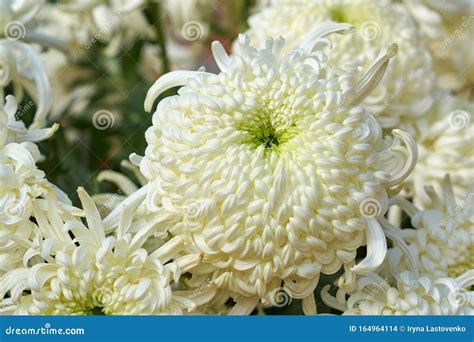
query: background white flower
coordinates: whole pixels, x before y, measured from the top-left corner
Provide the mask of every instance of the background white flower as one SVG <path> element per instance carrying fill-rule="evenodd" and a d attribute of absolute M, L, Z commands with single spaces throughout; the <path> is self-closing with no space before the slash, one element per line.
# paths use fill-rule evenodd
<path fill-rule="evenodd" d="M 62 215 L 54 196 L 47 196 L 45 202 L 47 210 L 43 211 L 35 204 L 34 213 L 41 235 L 39 243 L 31 247 L 25 255 L 25 265 L 32 256 L 41 256 L 41 261 L 27 267 L 18 268 L 7 273 L 0 280 L 0 298 L 9 292 L 11 297 L 4 302 L 13 302 L 6 310 L 12 313 L 25 315 L 32 314 L 108 314 L 170 314 L 182 313 L 182 309 L 192 310 L 196 303 L 174 293 L 170 285 L 171 281 L 177 282 L 181 273 L 196 265 L 200 259 L 200 255 L 188 255 L 180 258 L 179 254 L 183 244 L 181 238 L 171 240 L 160 248 L 149 253 L 143 246 L 148 237 L 153 234 L 154 226 L 160 222 L 160 218 L 156 218 L 144 225 L 136 235 L 129 232 L 133 218 L 131 210 L 124 210 L 115 236 L 106 236 L 103 224 L 98 211 L 92 200 L 81 187 L 78 192 L 87 222 L 87 227 L 67 212 Z M 26 288 L 32 294 L 21 294 Z"/>
<path fill-rule="evenodd" d="M 458 96 L 446 95 L 440 95 L 433 106 L 427 114 L 428 124 L 417 136 L 417 140 L 419 152 L 419 159 L 412 175 L 407 184 L 407 190 L 413 197 L 414 203 L 418 206 L 423 207 L 431 201 L 426 195 L 424 189 L 425 185 L 432 185 L 440 194 L 442 189 L 441 184 L 445 175 L 450 173 L 455 195 L 458 201 L 462 201 L 474 179 L 474 131 L 473 127 L 474 119 L 474 102 Z"/>
<path fill-rule="evenodd" d="M 359 280 L 357 289 L 345 300 L 344 295 L 338 294 L 337 299 L 328 294 L 329 285 L 323 290 L 322 297 L 326 304 L 342 311 L 346 315 L 457 315 L 461 314 L 470 315 L 474 314 L 474 303 L 470 300 L 474 293 L 463 289 L 472 285 L 474 278 L 470 275 L 471 279 L 465 284 L 463 277 L 457 279 L 443 278 L 438 278 L 427 275 L 418 278 L 408 271 L 404 271 L 396 277 L 393 284 L 388 283 L 376 274 L 371 274 Z"/>
<path fill-rule="evenodd" d="M 408 244 L 410 252 L 416 259 L 420 272 L 431 276 L 455 278 L 468 271 L 474 269 L 474 261 L 472 257 L 474 250 L 474 182 L 463 198 L 459 200 L 455 197 L 450 179 L 447 175 L 441 185 L 443 191 L 437 193 L 432 186 L 427 186 L 425 190 L 431 201 L 424 210 L 419 210 L 407 201 L 397 197 L 392 200 L 395 205 L 399 205 L 410 218 L 414 229 L 403 229 L 399 231 Z M 404 268 L 406 261 L 404 254 L 399 248 L 394 248 L 388 251 L 388 264 L 392 270 L 396 271 Z"/>
<path fill-rule="evenodd" d="M 253 46 L 263 47 L 267 36 L 276 37 L 282 36 L 288 40 L 287 49 L 295 47 L 317 24 L 328 21 L 345 22 L 355 25 L 356 34 L 334 37 L 331 58 L 333 64 L 339 66 L 346 64 L 367 68 L 386 43 L 398 43 L 398 55 L 388 64 L 387 71 L 378 88 L 365 100 L 364 105 L 372 111 L 384 128 L 401 128 L 413 133 L 412 128 L 419 120 L 423 120 L 423 113 L 431 106 L 435 81 L 435 74 L 430 53 L 415 23 L 404 6 L 387 0 L 379 1 L 357 0 L 353 1 L 337 0 L 293 1 L 275 0 L 268 6 L 264 7 L 249 18 L 250 29 L 246 32 L 251 38 Z"/>

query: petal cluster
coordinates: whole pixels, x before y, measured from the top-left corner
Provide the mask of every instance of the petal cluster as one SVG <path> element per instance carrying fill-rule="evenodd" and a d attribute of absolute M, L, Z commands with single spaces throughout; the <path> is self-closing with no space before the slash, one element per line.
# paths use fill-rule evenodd
<path fill-rule="evenodd" d="M 188 255 L 182 258 L 176 258 L 183 243 L 179 238 L 171 240 L 160 248 L 152 251 L 145 250 L 143 244 L 153 232 L 154 225 L 158 223 L 159 218 L 143 226 L 138 233 L 131 233 L 132 215 L 129 210 L 124 211 L 115 235 L 106 236 L 103 224 L 98 211 L 92 200 L 83 189 L 78 189 L 88 226 L 66 212 L 62 216 L 57 203 L 52 196 L 45 199 L 42 204 L 48 208 L 45 212 L 38 206 L 34 206 L 34 214 L 42 237 L 26 252 L 24 260 L 25 267 L 17 268 L 4 275 L 0 280 L 0 293 L 2 297 L 9 291 L 10 297 L 4 300 L 4 312 L 24 315 L 35 314 L 47 314 L 51 315 L 66 314 L 118 314 L 181 314 L 183 309 L 189 310 L 197 305 L 184 293 L 182 295 L 174 294 L 170 284 L 178 281 L 181 273 L 192 267 L 200 261 L 200 255 Z"/>
<path fill-rule="evenodd" d="M 292 297 L 311 298 L 321 272 L 329 274 L 336 272 L 342 265 L 353 268 L 357 248 L 369 243 L 369 252 L 366 260 L 353 269 L 359 272 L 368 272 L 384 259 L 385 238 L 374 217 L 387 211 L 387 190 L 407 177 L 416 159 L 416 148 L 410 136 L 395 129 L 393 137 L 383 136 L 382 130 L 372 114 L 352 103 L 359 103 L 374 86 L 391 55 L 391 47 L 375 61 L 366 75 L 360 75 L 357 69 L 350 68 L 346 71 L 331 66 L 332 55 L 324 51 L 329 42 L 321 37 L 334 32 L 348 33 L 348 25 L 331 23 L 320 27 L 314 38 L 287 54 L 284 39 L 266 41 L 266 47 L 260 50 L 254 49 L 246 36 L 240 36 L 234 55 L 228 56 L 219 43 L 213 46 L 215 59 L 221 70 L 218 74 L 178 71 L 162 76 L 150 90 L 145 104 L 148 109 L 160 93 L 170 87 L 184 85 L 176 96 L 166 98 L 160 102 L 153 116 L 153 125 L 146 133 L 148 146 L 140 167 L 148 181 L 147 208 L 168 215 L 168 230 L 175 236 L 183 236 L 193 242 L 189 250 L 204 253 L 202 264 L 192 272 L 207 275 L 211 270 L 213 282 L 249 310 L 253 308 L 258 300 L 267 301 L 272 291 L 283 283 Z M 365 204 L 372 201 L 379 207 L 374 214 L 367 214 Z"/>

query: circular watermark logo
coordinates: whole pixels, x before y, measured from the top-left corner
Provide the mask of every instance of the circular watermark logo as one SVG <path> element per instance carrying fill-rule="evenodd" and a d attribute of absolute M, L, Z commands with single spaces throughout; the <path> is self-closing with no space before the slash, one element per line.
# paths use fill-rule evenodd
<path fill-rule="evenodd" d="M 113 294 L 113 290 L 107 287 L 100 287 L 96 289 L 95 289 L 92 295 L 92 301 L 94 306 L 97 307 L 102 307 L 107 304 L 111 302 Z"/>
<path fill-rule="evenodd" d="M 104 110 L 100 110 L 96 112 L 95 112 L 92 118 L 92 122 L 94 127 L 99 130 L 105 130 L 111 128 L 115 124 L 115 120 L 114 116 L 110 111 Z"/>
<path fill-rule="evenodd" d="M 368 198 L 366 199 L 365 199 L 360 203 L 359 208 L 361 215 L 366 218 L 373 218 L 381 215 L 382 213 L 382 207 L 381 203 L 377 200 L 373 198 Z"/>
<path fill-rule="evenodd" d="M 12 41 L 16 41 L 24 38 L 26 34 L 26 29 L 23 23 L 19 21 L 10 21 L 5 25 L 4 30 L 4 35 L 6 39 Z"/>
<path fill-rule="evenodd" d="M 288 290 L 283 287 L 278 287 L 271 292 L 270 297 L 270 301 L 273 307 L 284 307 L 290 305 L 292 301 L 292 297 L 288 292 Z"/>
<path fill-rule="evenodd" d="M 470 122 L 470 118 L 468 113 L 465 111 L 461 110 L 457 110 L 452 112 L 449 114 L 448 120 L 450 127 L 451 127 L 456 130 L 460 130 L 465 128 L 469 126 Z"/>
<path fill-rule="evenodd" d="M 360 34 L 364 40 L 369 41 L 374 40 L 379 38 L 381 33 L 381 28 L 380 26 L 377 22 L 373 21 L 368 21 L 363 23 L 360 27 Z"/>
<path fill-rule="evenodd" d="M 200 22 L 191 20 L 192 21 L 187 21 L 183 26 L 181 30 L 181 33 L 184 39 L 191 42 L 203 39 L 205 34 L 205 28 Z"/>

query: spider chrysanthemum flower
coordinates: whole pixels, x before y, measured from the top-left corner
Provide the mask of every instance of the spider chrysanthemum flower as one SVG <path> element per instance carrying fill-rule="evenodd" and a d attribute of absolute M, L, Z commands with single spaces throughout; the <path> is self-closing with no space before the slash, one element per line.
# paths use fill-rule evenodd
<path fill-rule="evenodd" d="M 391 201 L 402 208 L 411 219 L 411 223 L 415 229 L 403 229 L 399 231 L 408 244 L 408 248 L 417 261 L 418 267 L 421 273 L 427 274 L 437 277 L 449 277 L 454 278 L 474 268 L 474 262 L 473 258 L 474 248 L 474 182 L 462 201 L 456 201 L 449 177 L 447 176 L 442 184 L 442 196 L 439 196 L 431 186 L 426 186 L 426 191 L 432 202 L 423 210 L 419 210 L 407 201 L 399 197 L 394 197 Z M 401 267 L 405 262 L 402 251 L 398 248 L 392 248 L 388 254 L 388 262 L 391 269 L 395 271 Z"/>
<path fill-rule="evenodd" d="M 130 233 L 133 217 L 130 210 L 124 210 L 114 236 L 106 236 L 103 224 L 98 211 L 92 200 L 82 188 L 78 190 L 87 221 L 88 227 L 70 215 L 60 215 L 57 204 L 51 195 L 44 200 L 47 212 L 35 205 L 33 211 L 42 237 L 37 244 L 28 250 L 23 260 L 26 266 L 11 271 L 0 278 L 0 296 L 4 299 L 6 292 L 10 295 L 3 300 L 4 312 L 15 314 L 105 314 L 109 315 L 152 314 L 181 314 L 183 309 L 191 309 L 196 305 L 194 301 L 182 295 L 174 294 L 170 284 L 174 281 L 177 282 L 181 274 L 199 262 L 201 255 L 189 255 L 179 258 L 178 254 L 183 245 L 183 240 L 179 238 L 172 239 L 160 248 L 150 252 L 143 248 L 143 244 L 154 231 L 154 227 L 160 220 L 159 216 L 141 228 L 138 233 Z M 42 262 L 33 262 L 31 258 L 41 258 Z M 23 290 L 28 290 L 31 294 L 25 294 Z"/>
<path fill-rule="evenodd" d="M 273 290 L 284 282 L 286 290 L 295 298 L 305 298 L 305 308 L 314 308 L 313 292 L 321 272 L 334 273 L 343 265 L 353 267 L 357 248 L 368 243 L 368 257 L 353 269 L 358 272 L 368 272 L 382 262 L 386 249 L 385 238 L 374 216 L 384 213 L 387 201 L 387 189 L 397 184 L 408 175 L 416 159 L 416 147 L 408 135 L 398 130 L 393 132 L 396 137 L 383 137 L 381 128 L 371 114 L 357 106 L 379 81 L 396 47 L 391 45 L 376 59 L 365 75 L 359 75 L 357 70 L 344 71 L 330 67 L 326 61 L 332 57 L 324 52 L 329 42 L 324 36 L 334 32 L 349 33 L 351 25 L 330 23 L 319 27 L 314 36 L 289 54 L 284 52 L 285 39 L 269 40 L 263 50 L 254 49 L 246 35 L 240 36 L 235 55 L 228 56 L 219 42 L 213 44 L 214 57 L 221 71 L 218 75 L 200 71 L 175 71 L 161 77 L 150 90 L 145 103 L 146 110 L 150 110 L 155 99 L 168 88 L 184 85 L 177 95 L 160 101 L 146 136 L 148 146 L 140 167 L 149 183 L 146 187 L 148 209 L 161 211 L 168 218 L 170 232 L 177 236 L 186 236 L 192 243 L 189 251 L 204 253 L 203 262 L 192 273 L 211 274 L 213 282 L 229 296 L 238 303 L 234 312 L 246 313 L 252 310 L 260 299 L 266 301 Z M 366 215 L 360 205 L 368 200 L 377 203 L 379 207 L 372 215 Z"/>
<path fill-rule="evenodd" d="M 390 1 L 340 0 L 331 0 L 283 1 L 275 0 L 249 18 L 249 27 L 248 33 L 256 47 L 263 47 L 267 36 L 283 37 L 289 42 L 287 49 L 293 48 L 311 32 L 315 25 L 329 21 L 352 23 L 356 28 L 356 34 L 334 37 L 333 44 L 332 59 L 339 68 L 345 64 L 355 64 L 365 69 L 386 43 L 396 43 L 398 47 L 397 57 L 391 62 L 383 79 L 377 89 L 365 100 L 364 105 L 374 113 L 384 128 L 401 128 L 410 131 L 421 120 L 424 112 L 429 108 L 432 101 L 435 78 L 431 56 L 413 20 L 404 6 Z"/>
<path fill-rule="evenodd" d="M 27 246 L 25 242 L 34 237 L 34 225 L 30 220 L 32 204 L 35 200 L 50 191 L 60 192 L 46 180 L 44 172 L 38 169 L 36 164 L 40 157 L 39 149 L 34 143 L 45 139 L 51 136 L 57 128 L 57 124 L 50 128 L 41 129 L 27 128 L 22 121 L 17 120 L 17 105 L 15 97 L 8 95 L 4 106 L 0 106 L 0 274 L 19 266 Z"/>
<path fill-rule="evenodd" d="M 474 273 L 470 271 L 455 279 L 447 278 L 438 278 L 427 275 L 418 278 L 408 271 L 404 271 L 396 277 L 394 284 L 390 284 L 379 276 L 372 273 L 358 280 L 357 288 L 346 301 L 344 292 L 339 292 L 337 298 L 331 297 L 328 293 L 329 285 L 324 288 L 322 292 L 323 301 L 328 305 L 343 312 L 348 315 L 472 315 L 474 311 L 474 292 L 465 290 L 474 283 Z"/>

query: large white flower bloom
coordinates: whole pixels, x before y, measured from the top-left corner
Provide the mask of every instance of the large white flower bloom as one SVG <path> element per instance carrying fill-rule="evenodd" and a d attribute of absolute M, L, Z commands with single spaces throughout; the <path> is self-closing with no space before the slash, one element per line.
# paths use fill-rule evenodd
<path fill-rule="evenodd" d="M 87 227 L 80 221 L 68 214 L 61 216 L 59 208 L 52 196 L 48 196 L 42 203 L 48 210 L 41 210 L 39 205 L 35 204 L 33 210 L 41 235 L 38 245 L 33 247 L 25 254 L 24 263 L 28 265 L 32 257 L 40 257 L 43 261 L 11 271 L 0 278 L 0 297 L 3 298 L 4 312 L 16 314 L 157 314 L 181 314 L 183 309 L 193 309 L 197 295 L 189 299 L 186 292 L 179 294 L 173 293 L 170 282 L 177 282 L 183 272 L 196 265 L 202 257 L 198 254 L 178 257 L 183 245 L 183 238 L 174 238 L 160 248 L 149 253 L 142 245 L 154 231 L 154 227 L 162 218 L 158 217 L 140 228 L 137 233 L 131 233 L 133 214 L 127 209 L 123 211 L 115 236 L 106 236 L 102 220 L 92 200 L 81 187 L 78 191 L 87 221 Z M 30 294 L 24 294 L 23 290 L 29 290 Z M 9 297 L 4 297 L 8 291 Z"/>
<path fill-rule="evenodd" d="M 343 265 L 362 273 L 371 271 L 383 261 L 386 249 L 385 237 L 374 216 L 384 214 L 387 202 L 387 189 L 399 183 L 408 175 L 416 159 L 416 148 L 411 138 L 401 131 L 394 130 L 395 137 L 383 137 L 381 128 L 371 114 L 357 106 L 378 83 L 396 46 L 390 46 L 376 59 L 365 75 L 359 75 L 357 70 L 344 71 L 329 66 L 332 57 L 324 52 L 329 42 L 324 36 L 334 32 L 349 33 L 351 25 L 329 23 L 319 27 L 314 36 L 290 53 L 284 53 L 285 39 L 269 40 L 263 50 L 254 49 L 246 35 L 240 36 L 235 55 L 228 56 L 219 42 L 213 42 L 213 53 L 221 71 L 218 75 L 203 72 L 175 71 L 161 77 L 149 91 L 145 104 L 146 109 L 150 110 L 155 99 L 168 88 L 184 85 L 178 95 L 161 100 L 153 117 L 153 126 L 145 133 L 148 145 L 140 167 L 149 184 L 134 194 L 134 202 L 147 191 L 147 205 L 150 210 L 161 212 L 169 218 L 169 231 L 176 236 L 185 236 L 193 242 L 188 251 L 204 253 L 203 262 L 192 273 L 212 274 L 212 281 L 222 289 L 238 303 L 233 312 L 245 313 L 251 311 L 260 299 L 266 300 L 282 282 L 292 296 L 305 299 L 306 312 L 315 312 L 313 293 L 321 272 L 334 273 Z M 353 268 L 356 249 L 368 243 L 368 258 Z M 372 200 L 380 206 L 372 215 L 366 213 L 366 204 Z M 120 205 L 107 220 L 111 222 L 121 209 Z M 408 147 L 401 146 L 401 137 Z"/>
<path fill-rule="evenodd" d="M 322 292 L 323 301 L 330 306 L 342 311 L 348 315 L 470 315 L 474 314 L 474 292 L 465 289 L 474 284 L 474 274 L 472 270 L 455 279 L 447 278 L 438 278 L 428 275 L 417 277 L 408 271 L 404 271 L 397 276 L 394 283 L 390 284 L 379 276 L 372 273 L 358 280 L 357 288 L 345 301 L 345 294 L 342 290 L 338 292 L 337 298 L 331 297 L 328 293 L 329 285 L 324 288 Z"/>
<path fill-rule="evenodd" d="M 409 251 L 415 258 L 421 273 L 437 277 L 456 277 L 474 268 L 474 262 L 473 258 L 474 248 L 474 181 L 462 202 L 456 201 L 450 180 L 448 175 L 442 184 L 442 196 L 438 196 L 433 187 L 426 187 L 426 191 L 432 202 L 423 210 L 419 210 L 407 201 L 399 197 L 391 199 L 394 205 L 399 205 L 411 219 L 411 223 L 415 229 L 403 229 L 399 231 L 408 244 Z M 402 268 L 406 260 L 403 256 L 402 249 L 394 248 L 388 252 L 388 263 L 391 269 L 396 271 Z"/>
<path fill-rule="evenodd" d="M 468 100 L 458 96 L 442 95 L 438 99 L 427 115 L 428 125 L 420 133 L 417 140 L 419 152 L 419 156 L 417 164 L 412 175 L 407 183 L 415 204 L 421 207 L 430 202 L 425 193 L 424 186 L 428 184 L 433 186 L 440 193 L 442 180 L 446 174 L 450 174 L 454 188 L 454 192 L 458 201 L 462 200 L 474 179 L 474 130 L 472 125 L 474 121 L 474 102 Z"/>
<path fill-rule="evenodd" d="M 356 0 L 352 1 L 340 0 L 315 0 L 301 1 L 273 0 L 270 6 L 264 7 L 248 19 L 250 28 L 247 32 L 257 47 L 263 47 L 267 36 L 276 37 L 282 36 L 289 42 L 287 49 L 295 47 L 317 24 L 328 21 L 347 22 L 356 26 L 356 34 L 334 37 L 332 56 L 333 63 L 340 67 L 346 64 L 355 64 L 366 69 L 387 42 L 398 44 L 398 55 L 389 64 L 385 75 L 378 88 L 365 100 L 364 105 L 377 115 L 379 121 L 384 128 L 402 128 L 410 131 L 422 118 L 423 114 L 431 105 L 435 80 L 435 75 L 431 56 L 413 20 L 404 6 L 387 0 L 377 1 Z"/>

